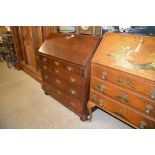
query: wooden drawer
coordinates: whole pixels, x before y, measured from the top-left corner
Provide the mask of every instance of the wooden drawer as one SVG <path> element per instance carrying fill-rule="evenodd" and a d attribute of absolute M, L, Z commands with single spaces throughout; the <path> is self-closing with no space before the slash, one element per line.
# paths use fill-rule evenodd
<path fill-rule="evenodd" d="M 76 76 L 75 74 L 69 73 L 65 71 L 63 71 L 63 70 L 53 66 L 48 65 L 44 63 L 40 62 L 40 67 L 43 74 L 47 73 L 51 73 L 52 74 L 60 77 L 66 81 L 68 83 L 74 86 L 76 86 L 80 87 L 80 88 L 84 86 L 84 82 L 82 78 L 83 77 Z"/>
<path fill-rule="evenodd" d="M 154 101 L 155 101 L 155 83 L 150 81 L 133 75 L 123 72 L 107 67 L 103 66 L 94 63 L 92 64 L 91 75 L 100 79 L 103 80 L 107 81 L 108 80 L 116 83 L 117 84 L 128 87 L 129 88 L 144 94 L 147 95 L 148 98 Z"/>
<path fill-rule="evenodd" d="M 155 127 L 155 119 L 151 118 L 153 117 L 147 117 L 149 116 L 145 115 L 137 110 L 136 110 L 129 106 L 122 104 L 118 101 L 111 98 L 105 95 L 99 93 L 93 90 L 91 90 L 90 93 L 90 100 L 96 103 L 97 106 L 111 114 L 127 123 L 137 128 L 150 128 L 154 129 Z"/>
<path fill-rule="evenodd" d="M 120 87 L 111 82 L 111 83 L 107 81 L 108 82 L 102 81 L 98 79 L 94 78 L 92 78 L 91 81 L 91 88 L 100 92 L 101 93 L 108 95 L 117 99 L 124 102 L 124 104 L 127 104 L 133 106 L 133 107 L 138 109 L 152 116 L 155 116 L 155 102 L 151 100 L 144 97 L 144 95 L 142 96 L 141 94 L 130 90 L 130 91 L 124 88 L 125 87 Z"/>
<path fill-rule="evenodd" d="M 85 93 L 83 89 L 81 89 L 83 88 L 79 89 L 75 87 L 71 86 L 64 82 L 65 81 L 60 78 L 55 76 L 54 76 L 51 74 L 47 73 L 46 75 L 46 73 L 42 75 L 43 79 L 44 80 L 48 82 L 52 85 L 56 87 L 70 96 L 79 100 L 79 101 L 83 101 L 83 99 L 85 95 Z"/>
<path fill-rule="evenodd" d="M 70 73 L 77 74 L 75 75 L 83 76 L 83 68 L 80 66 L 75 65 L 68 62 L 67 62 L 53 58 L 49 58 L 48 56 L 39 55 L 39 60 L 44 63 L 49 64 L 53 66 L 57 67 L 57 69 L 62 69 Z"/>
<path fill-rule="evenodd" d="M 62 103 L 67 107 L 76 113 L 81 116 L 82 114 L 82 105 L 79 101 L 68 96 L 60 90 L 53 86 L 49 83 L 45 81 L 43 81 L 43 88 L 45 92 L 49 93 L 49 95 L 53 96 L 55 99 Z"/>

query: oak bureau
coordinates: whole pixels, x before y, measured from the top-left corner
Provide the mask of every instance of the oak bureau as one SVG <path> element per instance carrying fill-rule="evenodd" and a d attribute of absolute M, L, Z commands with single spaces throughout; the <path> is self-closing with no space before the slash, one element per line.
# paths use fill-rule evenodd
<path fill-rule="evenodd" d="M 81 120 L 86 120 L 88 112 L 87 111 L 87 103 L 89 94 L 90 72 L 90 65 L 91 59 L 101 39 L 97 36 L 83 35 L 73 34 L 57 33 L 53 33 L 46 39 L 42 45 L 39 50 L 39 65 L 41 69 L 42 81 L 42 87 L 46 94 L 50 95 L 67 107 L 78 115 L 80 116 Z"/>
<path fill-rule="evenodd" d="M 94 107 L 98 107 L 135 128 L 155 128 L 155 37 L 117 33 L 113 33 L 107 32 L 104 36 L 92 60 L 91 67 L 91 78 L 90 95 L 87 107 L 89 111 L 89 119 L 93 118 L 92 117 L 92 110 Z"/>

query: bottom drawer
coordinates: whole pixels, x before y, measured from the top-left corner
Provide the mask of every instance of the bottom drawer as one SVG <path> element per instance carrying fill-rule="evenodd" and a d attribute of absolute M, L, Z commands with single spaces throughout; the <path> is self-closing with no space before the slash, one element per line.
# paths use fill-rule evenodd
<path fill-rule="evenodd" d="M 43 88 L 45 92 L 53 97 L 61 103 L 77 114 L 80 116 L 82 115 L 82 111 L 83 107 L 82 106 L 83 104 L 78 101 L 77 100 L 72 98 L 68 96 L 60 90 L 56 88 L 47 82 L 45 81 L 43 81 Z"/>
<path fill-rule="evenodd" d="M 127 123 L 136 128 L 150 128 L 155 129 L 155 119 L 154 119 L 151 117 L 149 117 L 138 111 L 137 111 L 134 109 L 119 102 L 118 101 L 111 98 L 105 95 L 99 93 L 91 89 L 90 94 L 90 100 L 94 102 L 97 106 L 111 114 Z"/>

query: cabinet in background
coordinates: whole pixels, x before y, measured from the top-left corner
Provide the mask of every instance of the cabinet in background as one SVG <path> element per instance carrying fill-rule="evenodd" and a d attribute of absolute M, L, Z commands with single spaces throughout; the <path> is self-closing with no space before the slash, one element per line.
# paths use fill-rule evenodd
<path fill-rule="evenodd" d="M 23 70 L 35 79 L 40 82 L 41 82 L 41 78 L 40 71 L 38 64 L 37 57 L 38 59 L 38 50 L 41 45 L 46 38 L 50 33 L 58 31 L 56 27 L 48 26 L 49 27 L 40 26 L 12 26 L 11 28 L 13 35 L 16 52 L 17 58 L 17 63 L 16 67 L 17 69 L 21 69 Z"/>

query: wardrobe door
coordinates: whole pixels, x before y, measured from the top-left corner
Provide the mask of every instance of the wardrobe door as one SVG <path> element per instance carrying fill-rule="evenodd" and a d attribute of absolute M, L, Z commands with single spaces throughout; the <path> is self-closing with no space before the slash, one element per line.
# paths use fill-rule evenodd
<path fill-rule="evenodd" d="M 10 27 L 13 35 L 14 42 L 16 53 L 17 61 L 17 65 L 19 65 L 15 67 L 19 67 L 17 68 L 20 69 L 20 66 L 18 66 L 22 63 L 23 64 L 27 63 L 26 62 L 26 56 L 24 52 L 24 48 L 22 43 L 20 31 L 19 26 L 12 26 Z"/>
<path fill-rule="evenodd" d="M 37 60 L 36 59 L 37 67 L 36 69 L 39 70 L 39 67 L 37 59 L 38 61 L 38 51 L 44 40 L 43 35 L 43 27 L 41 26 L 32 26 L 30 27 L 31 31 L 32 37 L 35 53 Z"/>
<path fill-rule="evenodd" d="M 33 38 L 32 34 L 31 27 L 27 26 L 21 26 L 20 29 L 21 33 L 22 43 L 24 47 L 24 51 L 26 56 L 26 65 L 32 69 L 37 70 L 37 64 L 36 59 L 37 61 L 36 57 L 35 44 L 34 46 Z"/>

